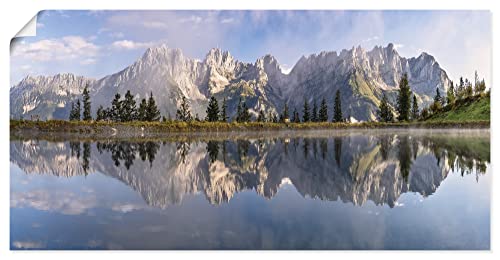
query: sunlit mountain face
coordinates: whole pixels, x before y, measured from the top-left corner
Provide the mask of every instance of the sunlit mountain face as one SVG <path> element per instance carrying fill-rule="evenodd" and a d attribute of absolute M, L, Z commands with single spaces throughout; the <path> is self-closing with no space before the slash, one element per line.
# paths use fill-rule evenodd
<path fill-rule="evenodd" d="M 40 138 L 34 139 L 13 137 L 11 141 L 11 247 L 15 249 L 34 247 L 45 248 L 156 248 L 215 248 L 264 249 L 306 248 L 327 249 L 436 248 L 477 249 L 489 247 L 489 174 L 490 153 L 489 132 L 475 131 L 451 133 L 387 132 L 342 132 L 335 134 L 320 131 L 306 134 L 293 133 L 238 135 L 223 137 L 204 135 L 162 138 L 110 139 Z M 77 237 L 59 243 L 60 229 L 54 227 L 59 220 L 62 228 L 74 220 L 80 225 Z M 392 235 L 399 235 L 409 223 L 423 228 L 407 231 L 414 236 L 397 241 Z M 471 232 L 476 229 L 488 230 L 465 238 L 452 237 L 457 232 Z M 123 235 L 136 232 L 147 238 L 141 242 Z M 458 229 L 452 232 L 439 233 L 452 225 Z M 375 239 L 364 238 L 367 232 L 372 232 Z M 39 242 L 39 244 L 24 244 L 20 242 Z M 34 225 L 46 227 L 42 228 L 27 228 Z M 433 244 L 435 240 L 448 242 Z M 447 217 L 448 223 L 438 218 Z M 339 236 L 349 233 L 344 240 Z M 468 211 L 474 207 L 476 214 Z M 301 240 L 299 236 L 313 240 Z M 89 230 L 81 232 L 84 226 Z"/>

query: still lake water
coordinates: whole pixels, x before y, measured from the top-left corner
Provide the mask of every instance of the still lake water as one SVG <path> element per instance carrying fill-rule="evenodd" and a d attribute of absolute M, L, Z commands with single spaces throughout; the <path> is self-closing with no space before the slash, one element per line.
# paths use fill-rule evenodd
<path fill-rule="evenodd" d="M 489 131 L 448 131 L 306 132 L 302 133 L 215 135 L 178 136 L 165 138 L 143 138 L 131 140 L 81 140 L 73 138 L 49 141 L 24 138 L 12 138 L 10 144 L 11 177 L 10 248 L 15 249 L 490 249 L 490 202 L 491 180 Z"/>

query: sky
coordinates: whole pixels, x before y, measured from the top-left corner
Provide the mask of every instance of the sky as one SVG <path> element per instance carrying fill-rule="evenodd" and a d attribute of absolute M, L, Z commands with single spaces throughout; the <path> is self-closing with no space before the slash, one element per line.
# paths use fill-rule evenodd
<path fill-rule="evenodd" d="M 339 51 L 357 46 L 370 50 L 375 46 L 385 46 L 392 42 L 400 55 L 408 58 L 417 56 L 424 52 L 433 55 L 452 80 L 457 81 L 461 75 L 472 80 L 475 69 L 488 85 L 491 81 L 492 47 L 492 36 L 491 13 L 487 11 L 324 11 L 319 10 L 293 11 L 204 11 L 197 10 L 170 11 L 42 11 L 37 14 L 37 36 L 16 38 L 11 44 L 11 87 L 28 75 L 53 75 L 59 73 L 72 73 L 96 79 L 122 70 L 141 57 L 147 48 L 165 44 L 169 47 L 181 49 L 185 56 L 202 60 L 210 49 L 214 47 L 229 51 L 238 61 L 252 62 L 268 53 L 274 55 L 285 72 L 290 71 L 300 57 L 324 51 Z"/>

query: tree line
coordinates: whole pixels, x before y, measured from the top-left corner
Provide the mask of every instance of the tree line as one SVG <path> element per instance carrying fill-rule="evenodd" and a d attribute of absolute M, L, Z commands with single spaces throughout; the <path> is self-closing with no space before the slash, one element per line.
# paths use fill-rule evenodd
<path fill-rule="evenodd" d="M 102 105 L 97 108 L 95 120 L 98 121 L 112 121 L 119 122 L 142 121 L 159 121 L 161 116 L 152 92 L 147 100 L 143 98 L 138 107 L 133 95 L 131 93 L 129 89 L 122 100 L 120 93 L 117 93 L 111 103 L 111 107 L 105 108 Z M 81 109 L 80 100 L 71 103 L 71 108 L 69 118 L 70 121 L 89 121 L 93 120 L 91 113 L 91 104 L 88 86 L 86 86 L 83 91 L 82 96 L 83 110 L 83 114 L 81 118 Z"/>
<path fill-rule="evenodd" d="M 426 119 L 430 115 L 439 111 L 446 106 L 452 106 L 458 101 L 483 95 L 486 90 L 486 85 L 484 79 L 480 80 L 477 71 L 475 71 L 475 75 L 474 84 L 466 78 L 460 77 L 459 83 L 454 85 L 453 81 L 450 81 L 446 95 L 446 97 L 441 95 L 439 88 L 436 88 L 436 93 L 433 101 L 429 106 L 424 108 L 420 111 L 418 106 L 417 97 L 411 90 L 408 81 L 408 77 L 406 73 L 401 77 L 397 94 L 397 99 L 395 105 L 390 104 L 384 92 L 379 107 L 378 113 L 379 121 L 386 122 L 391 122 L 395 121 L 394 114 L 397 114 L 396 121 L 405 121 Z M 391 107 L 395 107 L 395 112 Z"/>

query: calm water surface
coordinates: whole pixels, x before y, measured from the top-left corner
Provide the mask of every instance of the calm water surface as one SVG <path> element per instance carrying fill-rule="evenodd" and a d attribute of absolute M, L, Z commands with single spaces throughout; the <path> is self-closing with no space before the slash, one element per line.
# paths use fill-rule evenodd
<path fill-rule="evenodd" d="M 11 178 L 10 249 L 490 249 L 490 194 L 491 180 L 489 131 L 401 132 L 299 132 L 275 135 L 183 136 L 164 138 L 143 138 L 131 140 L 87 140 L 72 138 L 51 141 L 13 138 L 10 143 Z"/>

